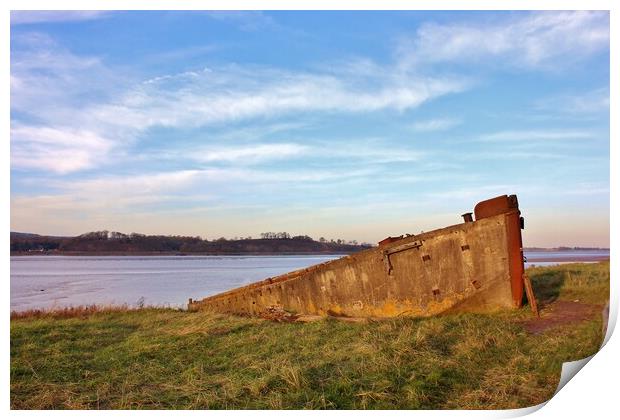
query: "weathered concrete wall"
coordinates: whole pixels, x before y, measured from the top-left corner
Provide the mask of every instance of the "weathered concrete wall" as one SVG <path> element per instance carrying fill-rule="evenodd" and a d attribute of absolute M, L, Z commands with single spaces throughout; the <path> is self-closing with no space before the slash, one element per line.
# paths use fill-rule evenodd
<path fill-rule="evenodd" d="M 513 298 L 510 273 L 510 251 L 507 246 L 509 227 L 507 222 L 511 216 L 507 214 L 500 214 L 468 223 L 464 223 L 402 239 L 339 259 L 236 289 L 198 301 L 191 302 L 189 306 L 192 310 L 210 310 L 218 312 L 257 315 L 271 307 L 278 307 L 293 313 L 361 317 L 391 317 L 400 315 L 427 316 L 451 309 L 464 310 L 486 310 L 520 305 Z"/>

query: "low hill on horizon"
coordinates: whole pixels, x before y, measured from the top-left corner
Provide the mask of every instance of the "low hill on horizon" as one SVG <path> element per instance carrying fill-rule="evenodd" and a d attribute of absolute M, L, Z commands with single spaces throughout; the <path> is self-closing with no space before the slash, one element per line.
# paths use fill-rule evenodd
<path fill-rule="evenodd" d="M 146 235 L 137 233 L 125 234 L 119 232 L 97 231 L 75 236 L 55 236 L 21 232 L 10 232 L 11 254 L 130 254 L 128 255 L 165 253 L 174 254 L 183 253 L 213 255 L 238 254 L 283 254 L 306 253 L 328 254 L 351 253 L 375 246 L 368 243 L 357 244 L 357 241 L 329 240 L 322 238 L 317 241 L 306 235 L 292 236 L 285 232 L 276 233 L 272 232 L 262 233 L 260 239 L 248 238 L 219 239 L 209 240 L 196 236 L 168 235 Z M 585 251 L 608 250 L 610 248 L 596 247 L 573 247 L 560 246 L 551 248 L 535 247 L 523 247 L 524 251 L 534 252 Z"/>
<path fill-rule="evenodd" d="M 371 244 L 358 244 L 357 241 L 329 240 L 322 238 L 318 241 L 306 235 L 292 236 L 285 232 L 276 233 L 270 232 L 261 234 L 261 239 L 243 238 L 207 240 L 197 236 L 183 236 L 147 235 L 136 233 L 126 234 L 118 232 L 98 231 L 71 237 L 48 236 L 29 233 L 11 232 L 11 255 L 28 254 L 95 255 L 185 254 L 221 255 L 256 254 L 347 254 L 370 248 Z"/>

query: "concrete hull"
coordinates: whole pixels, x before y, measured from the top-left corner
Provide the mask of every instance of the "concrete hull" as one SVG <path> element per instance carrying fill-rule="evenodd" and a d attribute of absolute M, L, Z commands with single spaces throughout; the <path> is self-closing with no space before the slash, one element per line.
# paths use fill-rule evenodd
<path fill-rule="evenodd" d="M 428 316 L 450 310 L 459 311 L 481 311 L 520 307 L 523 294 L 523 261 L 521 248 L 520 219 L 516 196 L 503 196 L 477 204 L 476 208 L 477 220 L 403 238 L 389 238 L 381 242 L 380 246 L 332 261 L 255 283 L 197 301 L 190 300 L 189 309 L 258 316 L 274 308 L 297 314 L 361 317 Z M 490 206 L 492 211 L 478 217 L 479 206 L 482 214 Z"/>

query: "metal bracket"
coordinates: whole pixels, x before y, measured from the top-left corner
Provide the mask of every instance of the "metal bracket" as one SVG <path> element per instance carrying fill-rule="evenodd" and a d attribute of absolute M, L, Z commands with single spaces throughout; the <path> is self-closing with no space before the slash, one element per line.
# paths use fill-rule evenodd
<path fill-rule="evenodd" d="M 390 275 L 393 269 L 393 267 L 390 260 L 388 251 L 383 251 L 383 260 L 387 274 Z"/>
<path fill-rule="evenodd" d="M 383 254 L 383 260 L 387 274 L 391 275 L 393 270 L 393 266 L 390 259 L 390 255 L 401 252 L 411 249 L 419 249 L 423 244 L 421 240 L 418 240 L 405 244 L 389 249 L 384 250 L 382 256 Z"/>

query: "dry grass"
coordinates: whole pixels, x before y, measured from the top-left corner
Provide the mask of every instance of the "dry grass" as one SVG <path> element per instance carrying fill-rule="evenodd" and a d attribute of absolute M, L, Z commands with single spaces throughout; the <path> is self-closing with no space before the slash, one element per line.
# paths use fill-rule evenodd
<path fill-rule="evenodd" d="M 59 308 L 39 309 L 33 309 L 22 311 L 11 311 L 10 320 L 27 319 L 50 318 L 56 319 L 69 318 L 86 318 L 95 314 L 107 314 L 121 312 L 126 312 L 142 310 L 159 310 L 163 308 L 159 307 L 145 306 L 131 307 L 127 305 L 80 305 Z"/>

